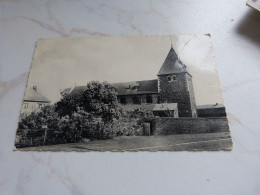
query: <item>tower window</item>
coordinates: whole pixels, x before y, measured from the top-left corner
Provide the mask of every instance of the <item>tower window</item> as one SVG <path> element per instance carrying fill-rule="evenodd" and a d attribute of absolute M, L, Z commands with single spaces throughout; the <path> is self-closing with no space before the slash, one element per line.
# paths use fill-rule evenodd
<path fill-rule="evenodd" d="M 176 75 L 170 75 L 167 77 L 167 81 L 170 82 L 177 80 L 176 79 Z"/>

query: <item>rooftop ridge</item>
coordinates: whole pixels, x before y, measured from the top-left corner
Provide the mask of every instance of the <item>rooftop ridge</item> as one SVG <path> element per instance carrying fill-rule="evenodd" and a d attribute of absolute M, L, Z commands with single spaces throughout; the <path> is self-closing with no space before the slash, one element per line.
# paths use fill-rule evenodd
<path fill-rule="evenodd" d="M 187 72 L 185 67 L 186 67 L 181 61 L 172 46 L 167 56 L 164 61 L 163 64 L 158 73 L 157 76 L 168 74 L 174 73 L 178 73 L 186 71 Z"/>
<path fill-rule="evenodd" d="M 51 101 L 43 95 L 43 94 L 36 90 L 32 88 L 28 88 L 26 91 L 24 98 L 24 101 L 40 102 L 46 102 L 50 103 Z"/>

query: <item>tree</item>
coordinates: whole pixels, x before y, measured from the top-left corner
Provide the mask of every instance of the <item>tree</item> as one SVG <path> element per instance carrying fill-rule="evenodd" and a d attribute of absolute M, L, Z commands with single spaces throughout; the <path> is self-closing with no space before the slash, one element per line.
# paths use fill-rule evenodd
<path fill-rule="evenodd" d="M 32 112 L 31 114 L 27 115 L 28 114 L 21 115 L 20 121 L 18 126 L 17 133 L 18 143 L 15 144 L 26 146 L 35 145 L 43 145 L 46 140 L 47 134 L 47 130 L 51 132 L 55 130 L 59 130 L 59 119 L 58 114 L 54 112 L 54 106 L 52 105 L 47 105 L 42 108 L 38 111 Z"/>
<path fill-rule="evenodd" d="M 101 117 L 102 119 L 105 123 L 110 122 L 115 118 L 119 119 L 120 113 L 117 100 L 117 88 L 106 82 L 100 83 L 96 81 L 93 81 L 88 84 L 86 89 L 83 91 L 81 99 L 81 105 L 80 105 L 85 111 L 98 118 Z"/>
<path fill-rule="evenodd" d="M 107 123 L 112 121 L 115 118 L 119 118 L 120 114 L 120 108 L 118 107 L 117 96 L 117 88 L 106 82 L 90 81 L 92 82 L 88 83 L 85 89 L 77 93 L 71 94 L 73 93 L 65 93 L 62 97 L 60 101 L 55 104 L 55 109 L 59 114 L 61 116 L 71 115 L 79 110 L 83 110 L 88 113 L 91 117 L 101 118 L 103 122 Z"/>
<path fill-rule="evenodd" d="M 77 112 L 77 108 L 80 107 L 80 101 L 82 95 L 81 93 L 83 92 L 75 93 L 76 94 L 69 93 L 69 88 L 67 88 L 60 92 L 61 96 L 61 100 L 56 103 L 55 106 L 55 112 L 57 112 L 58 113 L 60 117 L 67 116 L 67 115 L 70 116 L 75 112 Z"/>
<path fill-rule="evenodd" d="M 40 129 L 47 124 L 52 124 L 50 121 L 54 120 L 58 120 L 58 116 L 57 113 L 54 112 L 54 106 L 52 105 L 48 105 L 46 106 L 45 106 L 38 111 L 33 112 L 29 115 L 22 115 L 22 116 L 18 125 L 18 128 L 21 129 Z M 56 124 L 56 122 L 52 123 L 54 124 Z"/>
<path fill-rule="evenodd" d="M 121 112 L 121 110 L 117 102 L 117 89 L 108 83 L 106 82 L 101 83 L 92 81 L 88 84 L 85 89 L 77 93 L 71 93 L 69 88 L 61 91 L 61 100 L 54 105 L 49 105 L 42 108 L 38 111 L 21 117 L 19 124 L 18 131 L 20 139 L 16 145 L 25 146 L 49 144 L 68 143 L 81 141 L 82 138 L 93 139 L 106 139 L 112 137 L 113 130 L 112 126 L 114 119 L 118 119 Z M 33 143 L 29 141 L 33 138 Z"/>
<path fill-rule="evenodd" d="M 67 116 L 72 117 L 76 113 L 80 111 L 85 111 L 85 117 L 90 121 L 95 121 L 99 132 L 100 138 L 104 137 L 104 131 L 105 127 L 112 123 L 114 119 L 118 119 L 120 115 L 120 108 L 117 101 L 117 88 L 106 82 L 91 81 L 87 85 L 83 90 L 76 93 L 65 93 L 62 97 L 60 101 L 56 103 L 55 108 L 56 112 L 62 117 Z"/>

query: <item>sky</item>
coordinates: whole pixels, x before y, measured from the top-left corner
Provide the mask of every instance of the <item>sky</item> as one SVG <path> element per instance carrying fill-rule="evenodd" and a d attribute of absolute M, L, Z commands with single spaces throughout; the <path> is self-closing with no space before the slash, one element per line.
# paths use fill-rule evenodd
<path fill-rule="evenodd" d="M 112 83 L 156 79 L 159 71 L 171 47 L 171 43 L 179 58 L 187 67 L 188 72 L 192 75 L 193 84 L 195 95 L 195 100 L 197 105 L 214 104 L 216 103 L 223 104 L 222 94 L 210 35 L 186 35 L 154 36 L 140 36 L 118 37 L 107 36 L 103 37 L 72 38 L 52 39 L 39 39 L 37 43 L 27 84 L 27 88 L 34 86 L 46 97 L 54 103 L 60 99 L 60 91 L 66 88 L 85 85 L 90 81 L 106 81 Z"/>

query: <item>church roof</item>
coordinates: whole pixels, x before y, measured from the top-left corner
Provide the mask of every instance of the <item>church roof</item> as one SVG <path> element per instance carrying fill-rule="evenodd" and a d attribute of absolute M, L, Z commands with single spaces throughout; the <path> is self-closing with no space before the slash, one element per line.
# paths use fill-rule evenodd
<path fill-rule="evenodd" d="M 111 84 L 114 86 L 118 88 L 118 95 L 124 95 L 145 94 L 154 93 L 158 93 L 158 83 L 157 79 L 152 80 L 136 81 L 132 82 L 116 83 Z"/>
<path fill-rule="evenodd" d="M 157 75 L 159 76 L 160 75 L 175 73 L 186 72 L 185 67 L 179 59 L 176 53 L 172 47 L 171 48 L 162 66 Z"/>
<path fill-rule="evenodd" d="M 152 80 L 136 81 L 130 82 L 114 83 L 110 84 L 114 86 L 118 89 L 118 95 L 126 95 L 145 94 L 151 94 L 158 93 L 158 84 L 157 79 Z M 71 94 L 76 94 L 86 89 L 86 86 L 76 86 L 71 92 Z"/>
<path fill-rule="evenodd" d="M 87 86 L 75 86 L 75 87 L 71 92 L 72 96 L 73 95 L 77 94 L 85 90 L 86 88 L 87 90 Z"/>
<path fill-rule="evenodd" d="M 25 97 L 24 96 L 24 101 L 35 102 L 43 102 L 50 103 L 51 101 L 39 92 L 38 93 L 37 88 L 34 89 L 30 87 L 29 86 L 26 90 Z"/>

